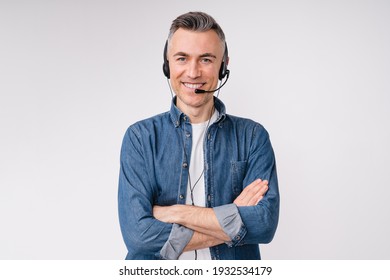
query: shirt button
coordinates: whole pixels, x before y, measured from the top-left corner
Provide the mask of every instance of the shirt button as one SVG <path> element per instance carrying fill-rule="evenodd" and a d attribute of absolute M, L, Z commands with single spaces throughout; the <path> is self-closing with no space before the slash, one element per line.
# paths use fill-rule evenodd
<path fill-rule="evenodd" d="M 191 135 L 188 131 L 185 136 L 186 136 L 188 139 Z"/>
<path fill-rule="evenodd" d="M 184 199 L 184 197 L 181 193 L 179 196 L 180 199 Z"/>
<path fill-rule="evenodd" d="M 235 237 L 236 240 L 239 240 L 240 238 L 239 234 L 238 236 Z"/>
<path fill-rule="evenodd" d="M 183 168 L 187 168 L 188 166 L 188 165 L 185 161 L 182 165 Z"/>

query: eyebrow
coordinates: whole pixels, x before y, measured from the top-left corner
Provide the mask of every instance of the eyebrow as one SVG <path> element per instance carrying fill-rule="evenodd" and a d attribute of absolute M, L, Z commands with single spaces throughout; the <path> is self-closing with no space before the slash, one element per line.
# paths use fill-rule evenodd
<path fill-rule="evenodd" d="M 205 53 L 199 56 L 202 58 L 207 57 L 217 58 L 216 57 L 214 54 L 210 53 Z M 178 52 L 172 56 L 174 56 L 174 57 L 178 56 L 182 56 L 187 57 L 189 56 L 189 54 L 182 52 Z"/>
<path fill-rule="evenodd" d="M 208 57 L 216 58 L 216 56 L 211 53 L 207 53 L 203 54 L 200 56 L 201 58 Z"/>

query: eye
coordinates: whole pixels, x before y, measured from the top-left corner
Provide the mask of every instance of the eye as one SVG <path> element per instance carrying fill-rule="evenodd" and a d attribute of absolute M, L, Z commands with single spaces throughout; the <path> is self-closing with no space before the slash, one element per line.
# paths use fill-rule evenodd
<path fill-rule="evenodd" d="M 203 63 L 208 64 L 212 62 L 212 60 L 208 58 L 202 58 L 201 61 Z"/>
<path fill-rule="evenodd" d="M 176 61 L 181 62 L 185 62 L 186 61 L 186 57 L 177 57 Z"/>

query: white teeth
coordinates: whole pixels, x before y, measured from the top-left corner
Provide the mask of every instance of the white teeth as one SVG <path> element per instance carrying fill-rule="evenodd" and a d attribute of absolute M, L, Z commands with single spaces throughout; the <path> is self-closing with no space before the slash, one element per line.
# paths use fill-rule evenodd
<path fill-rule="evenodd" d="M 193 89 L 197 89 L 203 86 L 203 84 L 196 84 L 188 83 L 184 83 L 185 87 Z"/>

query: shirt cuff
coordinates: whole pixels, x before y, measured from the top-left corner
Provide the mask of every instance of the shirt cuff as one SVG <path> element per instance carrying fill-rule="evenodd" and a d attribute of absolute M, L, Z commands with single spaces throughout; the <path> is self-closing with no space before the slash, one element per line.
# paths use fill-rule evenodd
<path fill-rule="evenodd" d="M 179 257 L 182 253 L 184 249 L 191 239 L 193 235 L 194 231 L 183 226 L 177 224 L 173 224 L 172 229 L 170 235 L 168 239 L 162 248 L 160 252 L 160 257 L 163 259 L 171 260 L 175 260 L 179 258 Z"/>
<path fill-rule="evenodd" d="M 243 239 L 247 232 L 245 225 L 243 223 L 237 207 L 234 203 L 228 204 L 216 207 L 213 208 L 215 214 L 220 225 L 225 233 L 230 237 L 231 241 L 225 242 L 229 247 L 235 246 Z"/>

